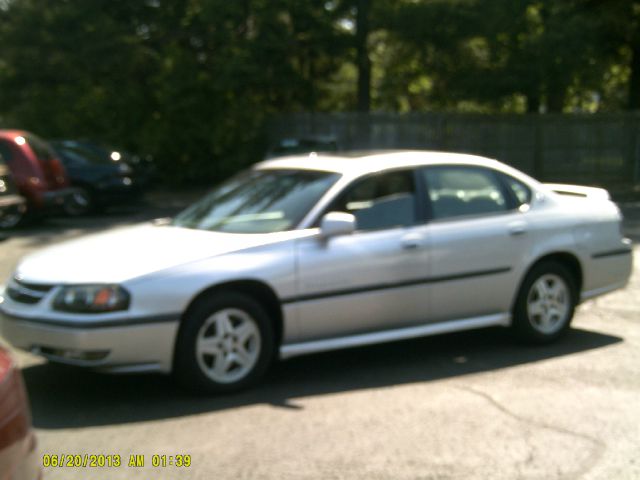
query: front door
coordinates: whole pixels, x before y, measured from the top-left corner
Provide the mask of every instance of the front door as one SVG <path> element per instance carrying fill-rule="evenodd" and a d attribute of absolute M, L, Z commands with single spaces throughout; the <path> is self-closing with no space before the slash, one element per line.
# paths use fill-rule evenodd
<path fill-rule="evenodd" d="M 325 239 L 314 237 L 301 239 L 297 242 L 298 282 L 298 296 L 294 300 L 299 322 L 299 341 L 317 340 L 353 334 L 397 328 L 424 322 L 429 316 L 429 287 L 423 281 L 431 276 L 426 228 L 419 220 L 414 174 L 413 170 L 401 170 L 378 174 L 357 180 L 340 195 L 326 211 L 341 211 L 355 214 L 358 229 L 354 234 Z"/>

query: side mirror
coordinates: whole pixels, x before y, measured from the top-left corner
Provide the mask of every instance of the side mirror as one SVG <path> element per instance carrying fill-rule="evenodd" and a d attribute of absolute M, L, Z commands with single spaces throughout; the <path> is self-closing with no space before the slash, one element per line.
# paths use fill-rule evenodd
<path fill-rule="evenodd" d="M 320 225 L 320 233 L 323 238 L 328 238 L 340 235 L 345 235 L 353 233 L 356 228 L 356 220 L 354 215 L 348 213 L 338 212 L 329 212 L 322 217 Z"/>

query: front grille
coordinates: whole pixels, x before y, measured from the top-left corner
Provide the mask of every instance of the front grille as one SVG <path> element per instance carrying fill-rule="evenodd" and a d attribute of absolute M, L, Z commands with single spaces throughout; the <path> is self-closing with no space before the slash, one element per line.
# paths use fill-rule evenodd
<path fill-rule="evenodd" d="M 109 355 L 110 351 L 106 350 L 97 350 L 87 351 L 71 349 L 64 349 L 52 347 L 34 345 L 31 349 L 32 353 L 43 355 L 52 359 L 67 360 L 78 360 L 96 362 L 103 360 Z"/>
<path fill-rule="evenodd" d="M 8 286 L 6 291 L 9 297 L 16 302 L 28 304 L 36 304 L 54 287 L 51 285 L 47 285 L 28 283 L 20 281 L 14 278 L 12 282 Z"/>

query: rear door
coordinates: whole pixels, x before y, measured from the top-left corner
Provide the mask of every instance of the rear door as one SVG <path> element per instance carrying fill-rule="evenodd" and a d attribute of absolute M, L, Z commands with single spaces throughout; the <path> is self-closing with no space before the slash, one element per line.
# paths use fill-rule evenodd
<path fill-rule="evenodd" d="M 525 204 L 516 198 L 513 190 L 499 173 L 486 167 L 462 166 L 434 166 L 421 169 L 420 174 L 425 182 L 430 213 L 429 231 L 431 260 L 432 296 L 430 322 L 509 313 L 521 274 L 522 259 L 529 247 L 528 223 Z"/>

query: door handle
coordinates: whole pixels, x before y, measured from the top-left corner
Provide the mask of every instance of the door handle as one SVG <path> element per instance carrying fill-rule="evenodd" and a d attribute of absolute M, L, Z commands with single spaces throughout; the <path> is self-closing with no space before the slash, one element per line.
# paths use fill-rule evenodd
<path fill-rule="evenodd" d="M 401 245 L 403 249 L 408 250 L 413 250 L 418 249 L 421 245 L 423 241 L 423 237 L 421 235 L 409 234 L 401 239 Z"/>
<path fill-rule="evenodd" d="M 517 222 L 517 223 L 510 224 L 508 227 L 509 234 L 513 236 L 522 235 L 526 233 L 527 231 L 527 226 L 526 224 L 521 222 Z"/>

